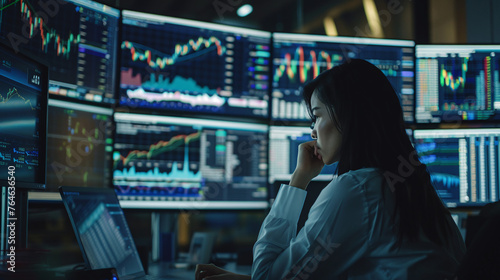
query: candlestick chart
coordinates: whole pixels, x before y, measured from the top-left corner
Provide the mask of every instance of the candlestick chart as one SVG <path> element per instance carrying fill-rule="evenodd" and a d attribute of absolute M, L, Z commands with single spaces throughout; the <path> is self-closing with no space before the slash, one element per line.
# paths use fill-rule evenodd
<path fill-rule="evenodd" d="M 480 45 L 480 49 L 474 50 L 474 46 L 466 46 L 467 50 L 453 49 L 444 52 L 434 53 L 436 51 L 428 47 L 425 51 L 417 60 L 419 68 L 419 77 L 417 83 L 417 107 L 420 112 L 418 118 L 425 122 L 437 119 L 446 121 L 500 119 L 500 115 L 496 112 L 500 107 L 500 66 L 498 57 L 500 50 L 494 47 L 489 51 Z"/>
<path fill-rule="evenodd" d="M 305 83 L 315 78 L 322 72 L 354 58 L 365 59 L 379 68 L 387 77 L 398 95 L 403 108 L 405 121 L 413 122 L 413 84 L 414 70 L 412 49 L 390 44 L 384 45 L 376 45 L 362 44 L 358 42 L 346 43 L 339 43 L 333 42 L 329 39 L 324 41 L 316 37 L 317 40 L 302 41 L 289 34 L 290 39 L 282 36 L 274 40 L 273 89 L 272 118 L 278 120 L 307 120 L 307 115 L 300 104 L 302 100 L 300 92 Z"/>
<path fill-rule="evenodd" d="M 303 46 L 298 46 L 293 53 L 287 52 L 283 53 L 283 58 L 275 60 L 276 67 L 274 72 L 273 81 L 278 84 L 282 79 L 298 86 L 317 77 L 323 71 L 331 68 L 335 65 L 339 65 L 344 59 L 342 54 L 335 54 L 337 53 L 330 54 L 326 51 L 322 50 L 318 51 L 314 50 L 305 51 Z M 295 85 L 284 85 L 284 87 L 292 88 Z"/>
<path fill-rule="evenodd" d="M 115 54 L 116 42 L 116 28 L 118 24 L 118 10 L 102 8 L 105 6 L 89 1 L 61 1 L 45 3 L 44 1 L 20 0 L 16 1 L 8 0 L 2 0 L 0 12 L 0 40 L 11 46 L 17 51 L 23 51 L 49 64 L 50 76 L 50 93 L 91 101 L 110 103 L 114 101 Z"/>
<path fill-rule="evenodd" d="M 469 111 L 481 110 L 490 111 L 494 109 L 493 104 L 495 95 L 495 83 L 494 78 L 495 72 L 498 73 L 498 65 L 492 57 L 488 55 L 474 55 L 470 57 L 458 58 L 437 59 L 440 66 L 439 77 L 439 82 L 440 106 L 443 111 L 455 111 L 460 110 Z M 498 86 L 498 78 L 496 84 Z"/>

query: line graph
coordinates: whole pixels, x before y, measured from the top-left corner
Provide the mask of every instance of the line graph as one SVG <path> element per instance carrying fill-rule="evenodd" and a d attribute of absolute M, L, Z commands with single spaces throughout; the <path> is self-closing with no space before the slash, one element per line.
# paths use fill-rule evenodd
<path fill-rule="evenodd" d="M 149 145 L 149 149 L 137 149 L 129 151 L 125 150 L 117 150 L 114 155 L 113 180 L 115 185 L 120 189 L 122 193 L 129 193 L 130 190 L 137 191 L 146 186 L 148 186 L 143 191 L 149 192 L 155 190 L 162 192 L 169 192 L 168 189 L 182 191 L 178 194 L 185 194 L 183 190 L 194 190 L 193 194 L 198 194 L 202 180 L 202 173 L 200 169 L 198 147 L 195 145 L 190 148 L 190 143 L 200 140 L 201 135 L 201 131 L 197 131 L 189 134 L 178 134 L 165 141 L 161 140 L 153 144 Z M 143 145 L 137 143 L 134 147 L 138 148 Z M 146 139 L 138 141 L 143 143 Z"/>
<path fill-rule="evenodd" d="M 13 5 L 20 1 L 21 0 L 15 0 L 15 1 L 4 6 L 0 8 L 0 12 L 7 8 L 8 7 Z"/>
<path fill-rule="evenodd" d="M 17 102 L 12 98 L 18 98 L 22 100 L 21 102 L 29 106 L 32 111 L 36 111 L 37 109 L 38 108 L 34 107 L 30 99 L 28 99 L 22 96 L 15 87 L 11 87 L 4 97 L 0 92 L 0 105 L 3 105 L 8 103 L 9 101 L 12 106 L 12 103 Z"/>
<path fill-rule="evenodd" d="M 135 150 L 131 151 L 125 156 L 120 155 L 119 157 L 115 158 L 115 167 L 120 160 L 124 167 L 129 163 L 134 160 L 141 159 L 151 159 L 156 156 L 163 153 L 174 150 L 184 144 L 188 145 L 190 142 L 195 141 L 199 139 L 201 135 L 201 131 L 200 131 L 186 135 L 177 135 L 166 141 L 160 141 L 154 144 L 151 144 L 148 150 Z"/>
<path fill-rule="evenodd" d="M 212 36 L 208 38 L 199 37 L 195 40 L 191 39 L 185 44 L 177 44 L 175 45 L 173 54 L 169 55 L 157 50 L 151 49 L 138 43 L 128 41 L 124 41 L 120 47 L 124 50 L 129 50 L 133 61 L 139 61 L 144 62 L 153 69 L 163 69 L 167 66 L 175 64 L 183 61 L 190 60 L 215 50 L 218 56 L 222 56 L 226 51 L 226 49 L 218 38 Z"/>

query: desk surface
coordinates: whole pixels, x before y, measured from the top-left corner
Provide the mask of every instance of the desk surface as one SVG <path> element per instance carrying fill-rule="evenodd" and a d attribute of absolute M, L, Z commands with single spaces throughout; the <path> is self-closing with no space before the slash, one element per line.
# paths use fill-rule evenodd
<path fill-rule="evenodd" d="M 155 262 L 157 263 L 150 263 L 149 265 L 148 274 L 154 276 L 169 278 L 178 279 L 194 279 L 195 271 L 195 266 L 190 266 L 186 268 L 175 268 L 172 263 Z M 237 265 L 234 261 L 224 266 L 223 268 L 229 271 L 237 273 L 242 274 L 250 275 L 251 270 L 251 266 L 247 266 Z"/>
<path fill-rule="evenodd" d="M 195 266 L 191 266 L 187 268 L 175 268 L 172 263 L 155 262 L 157 263 L 150 263 L 148 271 L 148 275 L 153 276 L 153 278 L 171 279 L 173 280 L 177 279 L 182 280 L 194 279 L 195 273 Z M 236 265 L 236 263 L 230 263 L 222 267 L 229 271 L 237 273 L 242 274 L 250 275 L 251 266 L 246 266 Z M 65 280 L 65 272 L 73 269 L 76 266 L 73 264 L 59 267 L 52 270 L 57 277 L 52 279 L 56 279 Z"/>

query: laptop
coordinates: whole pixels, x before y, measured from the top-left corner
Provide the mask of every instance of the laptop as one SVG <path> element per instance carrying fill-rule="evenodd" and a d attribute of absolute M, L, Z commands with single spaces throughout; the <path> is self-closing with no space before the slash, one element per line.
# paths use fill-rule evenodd
<path fill-rule="evenodd" d="M 59 190 L 64 204 L 72 224 L 77 240 L 82 252 L 84 261 L 87 267 L 93 270 L 107 268 L 115 268 L 120 280 L 127 279 L 186 279 L 186 276 L 193 278 L 194 272 L 187 271 L 160 278 L 151 277 L 146 275 L 137 250 L 118 199 L 114 189 L 106 188 L 72 187 L 61 186 Z"/>

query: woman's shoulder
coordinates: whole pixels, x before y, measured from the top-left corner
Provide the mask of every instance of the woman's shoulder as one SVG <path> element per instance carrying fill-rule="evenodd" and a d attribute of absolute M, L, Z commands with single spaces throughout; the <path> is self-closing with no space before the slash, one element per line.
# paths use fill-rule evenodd
<path fill-rule="evenodd" d="M 372 167 L 368 168 L 363 168 L 355 170 L 351 170 L 339 176 L 338 176 L 332 180 L 332 183 L 338 182 L 342 182 L 363 183 L 370 180 L 375 178 L 379 178 L 383 177 L 383 173 L 382 173 L 381 169 Z"/>
<path fill-rule="evenodd" d="M 382 183 L 381 179 L 383 179 L 382 171 L 377 168 L 360 168 L 362 169 L 352 170 L 334 178 L 328 185 L 325 189 L 326 191 L 335 192 L 336 195 L 345 194 L 361 193 L 365 191 L 368 185 L 370 185 L 374 183 L 378 185 Z"/>

